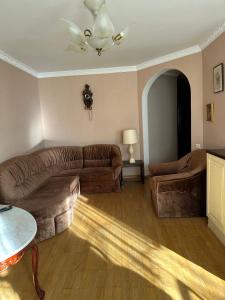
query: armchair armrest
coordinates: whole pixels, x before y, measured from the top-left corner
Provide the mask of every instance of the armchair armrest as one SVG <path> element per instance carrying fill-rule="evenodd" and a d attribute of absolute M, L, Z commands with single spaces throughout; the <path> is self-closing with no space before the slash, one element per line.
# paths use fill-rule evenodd
<path fill-rule="evenodd" d="M 161 182 L 174 181 L 186 179 L 193 177 L 193 173 L 191 172 L 185 172 L 183 173 L 170 174 L 164 175 L 156 176 L 153 178 L 154 182 L 158 183 Z"/>
<path fill-rule="evenodd" d="M 172 162 L 156 164 L 151 166 L 149 166 L 150 176 L 157 176 L 162 175 L 173 174 L 177 173 L 178 167 L 179 166 L 178 163 L 180 161 L 176 161 Z"/>
<path fill-rule="evenodd" d="M 202 176 L 202 172 L 198 173 L 192 172 L 183 172 L 185 173 L 171 174 L 173 175 L 156 176 L 152 179 L 154 183 L 155 189 L 156 189 L 158 193 L 163 192 L 177 191 L 182 192 L 190 192 L 190 191 L 193 187 L 195 185 L 195 181 Z"/>

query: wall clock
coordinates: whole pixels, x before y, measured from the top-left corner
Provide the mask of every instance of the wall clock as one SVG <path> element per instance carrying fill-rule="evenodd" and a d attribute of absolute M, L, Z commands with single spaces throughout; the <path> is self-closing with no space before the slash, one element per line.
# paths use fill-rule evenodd
<path fill-rule="evenodd" d="M 90 89 L 90 87 L 87 83 L 85 86 L 85 89 L 83 91 L 83 100 L 85 107 L 86 110 L 92 110 L 93 100 L 93 94 Z"/>

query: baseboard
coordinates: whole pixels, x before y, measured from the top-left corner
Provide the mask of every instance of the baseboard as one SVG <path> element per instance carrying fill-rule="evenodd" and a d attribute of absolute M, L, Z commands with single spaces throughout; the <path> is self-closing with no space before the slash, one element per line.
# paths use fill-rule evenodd
<path fill-rule="evenodd" d="M 217 237 L 222 243 L 225 247 L 225 236 L 221 231 L 212 221 L 212 219 L 211 221 L 209 217 L 208 222 L 208 226 L 211 230 Z"/>

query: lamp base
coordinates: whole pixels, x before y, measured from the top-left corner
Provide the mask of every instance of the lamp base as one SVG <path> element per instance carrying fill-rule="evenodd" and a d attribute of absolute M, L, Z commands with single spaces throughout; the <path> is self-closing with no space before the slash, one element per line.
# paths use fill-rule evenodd
<path fill-rule="evenodd" d="M 130 158 L 129 163 L 131 164 L 135 164 L 135 159 L 134 158 Z"/>
<path fill-rule="evenodd" d="M 130 159 L 129 160 L 130 164 L 134 164 L 135 162 L 134 155 L 134 151 L 132 143 L 130 146 L 129 144 L 129 149 Z"/>

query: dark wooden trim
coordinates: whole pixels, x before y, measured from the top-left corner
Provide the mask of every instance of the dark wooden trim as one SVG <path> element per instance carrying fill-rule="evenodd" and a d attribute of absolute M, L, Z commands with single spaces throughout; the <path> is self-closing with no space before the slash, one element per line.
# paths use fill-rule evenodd
<path fill-rule="evenodd" d="M 2 262 L 0 262 L 0 272 L 5 270 L 19 262 L 23 256 L 27 251 L 31 250 L 32 258 L 32 265 L 33 277 L 33 281 L 35 288 L 35 289 L 40 300 L 43 300 L 45 297 L 45 291 L 40 287 L 38 277 L 38 262 L 39 258 L 38 247 L 37 245 L 33 240 L 30 244 L 18 253 L 13 256 Z"/>

